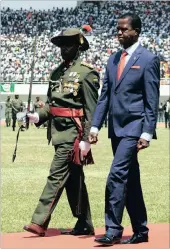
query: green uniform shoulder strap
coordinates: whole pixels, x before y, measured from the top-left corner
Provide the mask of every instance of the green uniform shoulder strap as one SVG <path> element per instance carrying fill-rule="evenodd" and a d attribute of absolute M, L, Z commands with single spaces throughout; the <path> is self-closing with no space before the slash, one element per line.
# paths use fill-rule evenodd
<path fill-rule="evenodd" d="M 93 65 L 85 62 L 81 62 L 80 65 L 84 66 L 89 69 L 91 70 L 89 71 L 93 71 L 94 74 L 98 75 L 99 73 L 100 72 L 96 69 L 95 69 Z"/>
<path fill-rule="evenodd" d="M 92 84 L 93 84 L 98 90 L 100 86 L 99 81 L 100 83 L 100 76 L 98 71 L 94 69 L 92 70 L 91 70 L 88 72 L 87 73 L 85 78 L 89 80 L 87 81 Z"/>

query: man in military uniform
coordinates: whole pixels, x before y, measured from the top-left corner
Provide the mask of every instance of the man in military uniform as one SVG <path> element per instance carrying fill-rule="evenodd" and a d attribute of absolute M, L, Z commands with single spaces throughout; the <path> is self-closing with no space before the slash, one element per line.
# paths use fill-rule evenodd
<path fill-rule="evenodd" d="M 11 125 L 12 110 L 12 105 L 11 98 L 8 94 L 5 104 L 5 115 L 6 127 L 10 127 Z"/>
<path fill-rule="evenodd" d="M 17 113 L 20 112 L 22 112 L 25 106 L 22 100 L 20 99 L 18 94 L 15 94 L 15 98 L 13 99 L 12 100 L 12 119 L 13 121 L 12 126 L 14 132 L 15 130 L 17 117 Z M 24 129 L 21 129 L 21 131 L 24 131 Z"/>
<path fill-rule="evenodd" d="M 79 58 L 81 51 L 86 51 L 89 47 L 88 42 L 79 29 L 71 28 L 61 32 L 58 36 L 51 38 L 52 43 L 61 48 L 61 55 L 64 61 L 50 75 L 49 87 L 47 95 L 48 99 L 43 109 L 38 110 L 38 113 L 28 114 L 29 120 L 39 126 L 48 120 L 48 140 L 52 140 L 52 144 L 55 148 L 55 152 L 47 182 L 41 196 L 37 207 L 33 214 L 31 224 L 24 226 L 25 230 L 39 235 L 43 237 L 50 221 L 51 215 L 57 204 L 64 188 L 65 188 L 72 213 L 78 220 L 74 228 L 70 231 L 63 231 L 62 234 L 79 235 L 94 235 L 94 228 L 92 222 L 87 190 L 84 180 L 83 165 L 92 163 L 92 158 L 88 136 L 92 118 L 96 105 L 98 97 L 99 81 L 99 74 L 89 65 L 82 62 Z"/>
<path fill-rule="evenodd" d="M 36 101 L 34 103 L 34 111 L 37 112 L 38 112 L 39 109 L 44 107 L 45 104 L 44 103 L 42 100 L 41 101 L 39 96 L 36 96 Z"/>
<path fill-rule="evenodd" d="M 43 108 L 45 104 L 40 98 L 38 95 L 36 98 L 36 100 L 34 104 L 34 111 L 37 112 L 39 112 L 37 111 L 41 109 L 39 108 Z M 48 124 L 48 122 L 44 122 L 46 123 L 43 123 L 43 127 L 47 128 Z"/>

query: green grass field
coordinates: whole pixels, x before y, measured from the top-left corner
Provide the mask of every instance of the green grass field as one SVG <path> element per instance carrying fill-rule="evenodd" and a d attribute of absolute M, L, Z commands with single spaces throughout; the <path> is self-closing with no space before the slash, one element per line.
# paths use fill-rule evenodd
<path fill-rule="evenodd" d="M 22 231 L 23 225 L 29 223 L 33 212 L 37 204 L 38 200 L 46 182 L 46 178 L 48 174 L 51 161 L 53 157 L 53 147 L 47 145 L 46 134 L 46 129 L 38 129 L 32 126 L 28 131 L 20 133 L 17 156 L 14 163 L 11 161 L 15 143 L 16 136 L 16 132 L 12 132 L 11 128 L 1 127 L 1 161 L 2 165 L 1 170 L 2 189 L 1 194 L 2 197 L 1 202 L 1 232 L 17 232 Z M 164 223 L 169 222 L 169 131 L 162 128 L 157 128 L 158 137 L 158 141 L 152 141 L 150 148 L 144 151 L 140 152 L 139 157 L 141 173 L 141 178 L 148 214 L 149 223 Z M 110 143 L 107 137 L 107 131 L 104 127 L 100 133 L 98 144 L 93 146 L 95 164 L 85 168 L 86 181 L 90 199 L 92 215 L 95 227 L 104 227 L 104 196 L 106 179 L 109 171 L 112 160 L 112 153 Z M 73 218 L 64 192 L 54 212 L 51 220 L 50 227 L 61 228 L 72 228 L 77 220 Z M 125 210 L 123 223 L 126 227 L 130 222 Z"/>

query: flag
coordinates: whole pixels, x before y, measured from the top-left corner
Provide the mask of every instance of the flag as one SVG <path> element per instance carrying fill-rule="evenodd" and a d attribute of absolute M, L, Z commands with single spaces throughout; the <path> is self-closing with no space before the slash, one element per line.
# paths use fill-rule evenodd
<path fill-rule="evenodd" d="M 15 83 L 13 82 L 9 83 L 11 82 L 7 83 L 0 83 L 0 92 L 14 92 L 15 90 Z"/>

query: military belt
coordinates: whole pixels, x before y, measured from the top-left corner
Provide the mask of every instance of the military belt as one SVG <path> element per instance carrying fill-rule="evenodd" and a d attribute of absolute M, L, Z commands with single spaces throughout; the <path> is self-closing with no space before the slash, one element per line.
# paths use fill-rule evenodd
<path fill-rule="evenodd" d="M 84 116 L 83 109 L 78 109 L 68 108 L 58 107 L 50 106 L 50 114 L 54 115 L 52 116 L 67 117 L 80 117 Z"/>

